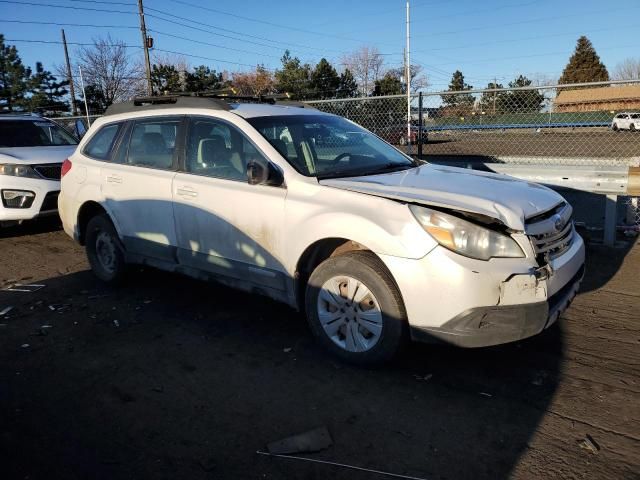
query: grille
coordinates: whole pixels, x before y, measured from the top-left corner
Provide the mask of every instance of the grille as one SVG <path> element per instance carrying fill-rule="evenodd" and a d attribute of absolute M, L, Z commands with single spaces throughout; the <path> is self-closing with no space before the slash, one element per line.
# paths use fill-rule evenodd
<path fill-rule="evenodd" d="M 45 197 L 42 204 L 40 211 L 44 212 L 58 209 L 58 200 L 59 192 L 57 191 L 55 192 L 48 192 Z"/>
<path fill-rule="evenodd" d="M 546 262 L 561 255 L 570 247 L 574 237 L 574 227 L 572 217 L 572 208 L 568 204 L 563 203 L 548 212 L 534 217 L 528 220 L 526 227 L 527 234 L 531 240 L 535 253 L 539 260 Z"/>
<path fill-rule="evenodd" d="M 61 171 L 62 163 L 55 163 L 53 164 L 46 164 L 33 166 L 33 169 L 41 176 L 46 179 L 55 180 L 60 180 L 61 176 Z"/>

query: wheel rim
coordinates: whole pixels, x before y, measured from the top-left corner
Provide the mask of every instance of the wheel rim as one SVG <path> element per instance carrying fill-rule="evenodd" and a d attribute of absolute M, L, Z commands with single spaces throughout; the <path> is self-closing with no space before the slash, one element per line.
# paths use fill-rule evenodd
<path fill-rule="evenodd" d="M 110 273 L 113 273 L 116 269 L 116 246 L 113 237 L 107 232 L 102 231 L 97 234 L 95 245 L 96 247 L 96 257 L 101 267 Z"/>
<path fill-rule="evenodd" d="M 337 276 L 331 278 L 323 284 L 318 297 L 317 310 L 319 321 L 326 335 L 339 347 L 350 352 L 363 352 L 371 349 L 377 344 L 381 337 L 383 326 L 382 312 L 379 303 L 371 291 L 363 282 L 348 276 Z"/>

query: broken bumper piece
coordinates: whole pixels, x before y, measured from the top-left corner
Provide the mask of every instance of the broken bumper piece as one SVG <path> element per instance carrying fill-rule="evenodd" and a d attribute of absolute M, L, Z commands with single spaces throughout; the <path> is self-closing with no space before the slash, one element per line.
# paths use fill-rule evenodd
<path fill-rule="evenodd" d="M 414 340 L 430 343 L 445 343 L 468 348 L 489 346 L 512 342 L 534 336 L 555 323 L 565 309 L 569 306 L 579 289 L 584 273 L 584 264 L 567 284 L 545 301 L 513 305 L 503 305 L 473 308 L 463 312 L 440 327 L 425 327 L 411 326 L 411 335 Z"/>

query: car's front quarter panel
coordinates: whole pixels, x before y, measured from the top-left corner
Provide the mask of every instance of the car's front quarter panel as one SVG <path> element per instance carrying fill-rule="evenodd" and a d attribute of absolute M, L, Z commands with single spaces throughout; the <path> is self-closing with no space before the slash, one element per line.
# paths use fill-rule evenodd
<path fill-rule="evenodd" d="M 426 233 L 414 218 L 406 204 L 391 200 L 320 185 L 309 182 L 291 181 L 288 186 L 285 227 L 287 270 L 293 275 L 298 261 L 308 247 L 321 240 L 331 238 L 342 238 L 356 242 L 377 254 L 407 258 L 422 258 L 436 246 L 436 242 Z"/>

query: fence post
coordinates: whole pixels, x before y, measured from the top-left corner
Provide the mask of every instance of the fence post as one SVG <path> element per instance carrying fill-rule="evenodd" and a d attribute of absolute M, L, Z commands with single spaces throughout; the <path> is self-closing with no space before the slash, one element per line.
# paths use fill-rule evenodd
<path fill-rule="evenodd" d="M 421 158 L 423 153 L 423 97 L 423 93 L 419 92 L 418 114 L 419 118 L 418 125 L 418 158 Z"/>

